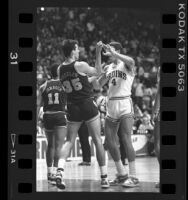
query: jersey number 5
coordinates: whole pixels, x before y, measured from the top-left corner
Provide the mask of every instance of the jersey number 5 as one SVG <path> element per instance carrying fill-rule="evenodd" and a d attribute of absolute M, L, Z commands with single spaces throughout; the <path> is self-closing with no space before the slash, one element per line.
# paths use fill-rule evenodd
<path fill-rule="evenodd" d="M 49 105 L 54 104 L 59 104 L 59 93 L 55 93 L 54 96 L 55 98 L 53 102 L 52 93 L 49 93 L 48 96 L 48 103 Z"/>
<path fill-rule="evenodd" d="M 82 85 L 79 79 L 80 78 L 75 78 L 77 79 L 72 79 L 71 82 L 67 80 L 63 82 L 63 85 L 65 89 L 66 94 L 67 93 L 71 93 L 73 91 L 73 87 L 75 91 L 78 91 L 82 89 Z"/>

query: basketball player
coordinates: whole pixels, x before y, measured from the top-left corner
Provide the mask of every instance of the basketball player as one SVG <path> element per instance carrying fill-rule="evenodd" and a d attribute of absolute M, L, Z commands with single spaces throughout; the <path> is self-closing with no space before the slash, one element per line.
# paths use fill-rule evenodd
<path fill-rule="evenodd" d="M 159 165 L 160 163 L 160 68 L 159 68 L 157 76 L 157 80 L 158 84 L 157 93 L 155 99 L 154 105 L 153 108 L 152 117 L 151 119 L 153 125 L 154 123 L 154 145 L 155 151 L 158 161 Z M 158 184 L 157 182 L 156 187 L 159 188 L 159 183 Z"/>
<path fill-rule="evenodd" d="M 74 40 L 68 39 L 63 41 L 62 49 L 64 54 L 65 60 L 60 66 L 58 70 L 60 80 L 65 89 L 65 91 L 67 94 L 67 110 L 68 114 L 67 119 L 68 119 L 67 130 L 67 139 L 65 144 L 62 150 L 62 155 L 59 163 L 57 177 L 56 182 L 57 187 L 61 189 L 65 189 L 64 174 L 65 161 L 69 154 L 72 148 L 77 135 L 79 129 L 83 121 L 87 124 L 88 130 L 91 136 L 96 147 L 97 160 L 99 164 L 101 175 L 101 188 L 109 188 L 109 183 L 107 177 L 107 168 L 105 162 L 105 153 L 102 142 L 101 137 L 101 131 L 100 118 L 98 110 L 96 105 L 93 100 L 92 86 L 89 82 L 87 76 L 93 76 L 97 75 L 101 73 L 101 58 L 102 42 L 98 42 L 96 48 L 96 68 L 90 66 L 85 62 L 76 61 L 79 59 L 79 51 L 78 42 Z"/>
<path fill-rule="evenodd" d="M 107 51 L 103 54 L 110 57 L 111 64 L 105 66 L 105 71 L 104 75 L 99 78 L 98 83 L 101 87 L 108 82 L 109 88 L 107 101 L 107 114 L 105 122 L 105 132 L 107 147 L 115 163 L 117 171 L 117 176 L 115 180 L 111 181 L 111 185 L 116 185 L 122 183 L 122 186 L 127 187 L 135 187 L 139 185 L 139 181 L 136 177 L 135 160 L 135 152 L 132 143 L 131 136 L 133 124 L 133 109 L 131 97 L 130 98 L 132 85 L 135 76 L 134 65 L 134 61 L 131 57 L 121 54 L 122 48 L 121 44 L 117 42 L 112 42 L 108 45 L 103 45 L 103 47 Z M 120 134 L 122 138 L 122 142 L 126 151 L 129 163 L 129 178 L 128 173 L 124 167 L 121 161 L 120 152 L 117 141 L 117 132 L 120 128 Z"/>
<path fill-rule="evenodd" d="M 63 88 L 61 83 L 60 82 L 57 78 L 57 70 L 58 66 L 59 65 L 55 64 L 51 67 L 51 73 L 52 79 L 48 81 L 45 82 L 39 89 L 37 113 L 39 118 L 39 110 L 42 105 L 43 105 L 43 120 L 46 137 L 48 142 L 47 147 L 46 153 L 47 173 L 48 181 L 52 183 L 52 184 L 56 184 L 56 180 L 55 175 L 57 170 L 59 158 L 59 153 L 62 147 L 64 140 L 65 135 L 66 137 L 66 129 L 65 106 L 65 101 L 66 103 L 64 88 Z"/>

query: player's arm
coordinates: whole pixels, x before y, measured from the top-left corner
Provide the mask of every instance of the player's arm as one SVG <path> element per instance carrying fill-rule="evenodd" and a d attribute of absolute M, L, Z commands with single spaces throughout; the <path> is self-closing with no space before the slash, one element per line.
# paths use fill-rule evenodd
<path fill-rule="evenodd" d="M 124 62 L 125 64 L 125 66 L 128 72 L 132 75 L 136 74 L 135 73 L 135 63 L 134 59 L 129 56 L 121 54 L 122 53 L 119 53 L 112 48 L 111 47 L 110 45 L 103 45 L 104 49 L 108 52 L 113 56 L 118 59 Z"/>
<path fill-rule="evenodd" d="M 97 72 L 99 76 L 102 72 L 101 57 L 101 53 L 103 45 L 102 41 L 99 41 L 96 46 L 96 58 L 95 67 L 97 71 Z"/>
<path fill-rule="evenodd" d="M 97 76 L 91 76 L 93 77 L 88 77 L 88 81 L 91 83 L 94 81 L 99 77 Z"/>
<path fill-rule="evenodd" d="M 61 64 L 57 69 L 57 74 L 59 81 L 60 79 L 60 70 Z"/>
<path fill-rule="evenodd" d="M 159 110 L 160 112 L 160 84 L 158 85 L 157 94 L 156 95 L 154 104 L 152 112 L 152 121 L 155 121 L 156 115 L 157 117 Z"/>
<path fill-rule="evenodd" d="M 39 114 L 40 108 L 42 105 L 42 95 L 40 90 L 39 88 L 39 92 L 37 98 L 37 122 L 39 118 Z"/>
<path fill-rule="evenodd" d="M 105 73 L 103 74 L 97 79 L 93 81 L 94 90 L 95 89 L 99 89 L 103 87 L 108 81 L 108 78 L 107 78 Z"/>
<path fill-rule="evenodd" d="M 101 41 L 97 43 L 96 50 L 96 57 L 95 68 L 88 65 L 88 63 L 81 61 L 83 62 L 77 62 L 75 63 L 75 67 L 77 71 L 88 75 L 91 76 L 97 76 L 101 74 L 102 70 L 101 67 L 102 69 L 101 62 L 101 53 L 102 47 L 102 43 Z"/>
<path fill-rule="evenodd" d="M 98 74 L 97 69 L 88 65 L 86 62 L 82 61 L 83 62 L 77 62 L 75 63 L 75 67 L 78 72 L 86 74 L 90 76 L 97 76 Z"/>
<path fill-rule="evenodd" d="M 39 118 L 39 114 L 41 106 L 43 106 L 43 102 L 42 93 L 44 89 L 45 86 L 43 85 L 39 88 L 39 92 L 37 98 L 37 122 Z"/>
<path fill-rule="evenodd" d="M 91 84 L 92 82 L 93 87 L 95 90 L 99 90 L 100 88 L 100 87 L 97 81 L 98 77 L 99 76 L 91 76 L 93 77 L 89 77 L 88 80 Z"/>
<path fill-rule="evenodd" d="M 103 71 L 100 75 L 96 76 L 94 76 L 88 77 L 88 81 L 91 83 L 93 83 L 95 81 L 100 77 L 102 77 L 100 76 L 104 74 L 104 73 Z M 108 67 L 106 66 L 104 67 L 105 64 L 104 62 L 101 66 L 105 68 L 104 69 L 105 72 L 105 69 Z"/>

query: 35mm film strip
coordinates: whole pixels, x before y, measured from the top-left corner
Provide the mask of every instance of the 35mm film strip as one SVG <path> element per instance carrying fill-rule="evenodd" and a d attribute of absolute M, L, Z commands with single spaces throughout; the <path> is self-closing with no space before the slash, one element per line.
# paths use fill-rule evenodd
<path fill-rule="evenodd" d="M 145 199 L 156 199 L 175 200 L 186 199 L 186 153 L 187 125 L 186 121 L 187 115 L 187 87 L 186 83 L 187 75 L 187 63 L 186 59 L 187 43 L 186 33 L 187 31 L 186 22 L 187 18 L 186 14 L 187 4 L 186 0 L 178 0 L 174 1 L 166 0 L 159 2 L 155 2 L 143 1 L 142 3 L 137 1 L 130 2 L 109 2 L 105 1 L 101 2 L 97 1 L 94 2 L 88 1 L 77 2 L 73 1 L 67 2 L 33 1 L 27 2 L 20 0 L 9 1 L 9 64 L 8 68 L 9 88 L 8 94 L 9 98 L 8 107 L 9 120 L 8 135 L 8 195 L 10 200 L 34 199 L 65 198 L 78 198 L 74 196 L 79 195 L 79 198 L 110 198 L 115 199 L 120 198 L 138 199 L 143 197 Z M 135 192 L 131 193 L 122 192 L 99 192 L 91 193 L 83 192 L 79 193 L 73 192 L 70 193 L 36 192 L 36 164 L 36 102 L 37 96 L 36 96 L 37 46 L 37 7 L 86 7 L 90 6 L 103 8 L 108 7 L 118 7 L 137 8 L 150 7 L 159 7 L 160 13 L 160 64 L 161 68 L 160 75 L 160 102 L 160 135 L 160 193 Z"/>

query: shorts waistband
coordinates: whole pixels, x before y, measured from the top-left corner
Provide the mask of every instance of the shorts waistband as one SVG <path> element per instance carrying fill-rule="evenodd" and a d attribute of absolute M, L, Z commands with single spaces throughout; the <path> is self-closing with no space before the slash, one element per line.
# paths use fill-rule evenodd
<path fill-rule="evenodd" d="M 129 96 L 124 96 L 120 97 L 110 97 L 109 100 L 120 100 L 127 99 L 131 99 L 131 97 Z"/>
<path fill-rule="evenodd" d="M 76 104 L 83 103 L 83 101 L 91 99 L 92 100 L 94 100 L 94 97 L 89 97 L 87 98 L 82 99 L 75 101 L 70 101 L 66 103 L 69 105 Z"/>
<path fill-rule="evenodd" d="M 55 114 L 60 113 L 67 114 L 63 111 L 45 111 L 44 114 Z"/>

